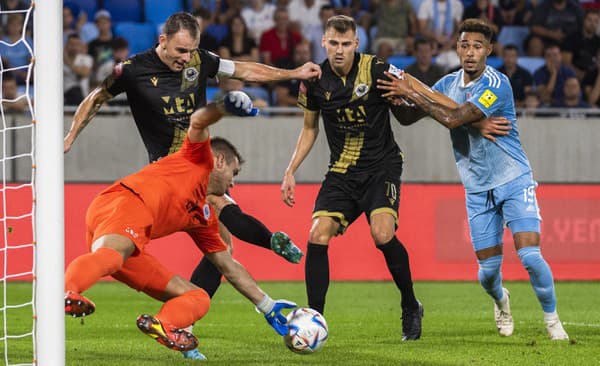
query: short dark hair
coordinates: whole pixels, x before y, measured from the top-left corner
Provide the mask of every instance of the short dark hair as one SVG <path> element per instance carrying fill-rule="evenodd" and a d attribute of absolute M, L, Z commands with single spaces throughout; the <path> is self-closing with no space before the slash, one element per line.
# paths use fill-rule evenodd
<path fill-rule="evenodd" d="M 356 35 L 356 30 L 357 28 L 356 23 L 353 18 L 345 15 L 336 15 L 329 18 L 326 24 L 325 30 L 332 28 L 337 32 L 342 34 L 348 32 L 346 31 L 352 30 Z"/>
<path fill-rule="evenodd" d="M 121 37 L 116 37 L 112 39 L 111 44 L 111 48 L 114 50 L 124 49 L 129 47 L 128 42 L 125 38 Z"/>
<path fill-rule="evenodd" d="M 236 158 L 238 159 L 240 166 L 245 161 L 235 146 L 231 142 L 224 138 L 216 136 L 211 138 L 210 142 L 213 153 L 220 153 L 224 155 L 226 161 L 228 165 Z"/>
<path fill-rule="evenodd" d="M 428 45 L 433 48 L 433 44 L 431 40 L 431 39 L 423 37 L 418 37 L 415 42 L 415 47 L 413 48 L 417 49 L 419 45 Z"/>
<path fill-rule="evenodd" d="M 494 34 L 493 30 L 489 24 L 489 23 L 482 19 L 476 18 L 470 18 L 463 21 L 459 26 L 458 33 L 461 34 L 464 32 L 473 33 L 478 33 L 483 34 L 487 41 L 490 43 Z"/>
<path fill-rule="evenodd" d="M 324 4 L 326 5 L 322 5 L 319 11 L 319 15 L 326 11 L 330 10 L 334 10 L 335 12 L 335 7 L 329 4 Z"/>
<path fill-rule="evenodd" d="M 212 15 L 210 11 L 207 9 L 203 7 L 199 7 L 192 12 L 193 16 L 198 17 L 204 20 L 208 20 L 211 19 Z"/>
<path fill-rule="evenodd" d="M 178 32 L 183 29 L 188 31 L 193 38 L 198 38 L 200 34 L 200 29 L 198 23 L 194 17 L 190 13 L 184 12 L 178 12 L 169 16 L 163 28 L 163 33 L 168 37 L 172 36 Z"/>
<path fill-rule="evenodd" d="M 547 50 L 554 48 L 558 48 L 560 52 L 561 49 L 559 44 L 555 42 L 548 42 L 544 44 L 544 54 L 545 54 Z"/>
<path fill-rule="evenodd" d="M 67 41 L 71 39 L 81 39 L 79 35 L 76 33 L 72 33 L 67 36 Z"/>
<path fill-rule="evenodd" d="M 508 51 L 512 50 L 517 52 L 518 54 L 518 47 L 516 45 L 512 44 L 508 44 L 504 46 L 503 51 Z"/>

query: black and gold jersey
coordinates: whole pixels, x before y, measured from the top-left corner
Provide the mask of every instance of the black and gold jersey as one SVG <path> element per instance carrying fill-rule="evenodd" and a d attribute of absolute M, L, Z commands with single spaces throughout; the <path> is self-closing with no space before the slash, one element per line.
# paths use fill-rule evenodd
<path fill-rule="evenodd" d="M 131 58 L 115 66 L 111 80 L 107 86 L 108 92 L 114 96 L 123 92 L 126 93 L 133 117 L 149 155 L 150 161 L 154 161 L 178 150 L 182 145 L 190 120 L 190 115 L 197 109 L 206 105 L 206 87 L 207 79 L 215 77 L 219 66 L 219 57 L 205 50 L 194 51 L 190 61 L 186 64 L 181 72 L 173 72 L 159 58 L 154 49 L 150 49 Z"/>
<path fill-rule="evenodd" d="M 339 77 L 332 70 L 328 60 L 321 64 L 322 74 L 319 80 L 302 82 L 297 104 L 304 109 L 321 112 L 325 131 L 331 154 L 329 171 L 340 173 L 369 173 L 379 169 L 388 164 L 401 164 L 403 159 L 401 152 L 394 139 L 390 124 L 389 107 L 388 101 L 380 95 L 384 92 L 376 88 L 378 78 L 386 79 L 384 72 L 394 67 L 370 55 L 356 53 L 352 68 L 346 77 Z"/>

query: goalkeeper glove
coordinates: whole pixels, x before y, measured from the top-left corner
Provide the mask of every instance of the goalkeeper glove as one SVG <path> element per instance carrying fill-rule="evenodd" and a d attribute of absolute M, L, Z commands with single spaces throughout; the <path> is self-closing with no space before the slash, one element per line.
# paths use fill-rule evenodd
<path fill-rule="evenodd" d="M 263 299 L 256 307 L 259 311 L 263 313 L 266 320 L 269 324 L 279 335 L 283 336 L 288 334 L 289 330 L 286 317 L 281 312 L 282 309 L 291 309 L 297 307 L 297 304 L 287 300 L 273 300 L 267 294 Z"/>
<path fill-rule="evenodd" d="M 257 108 L 253 108 L 253 104 L 251 100 L 248 95 L 243 92 L 239 91 L 230 91 L 225 95 L 223 103 L 224 103 L 225 111 L 230 114 L 243 117 L 248 116 L 255 116 L 259 113 Z"/>

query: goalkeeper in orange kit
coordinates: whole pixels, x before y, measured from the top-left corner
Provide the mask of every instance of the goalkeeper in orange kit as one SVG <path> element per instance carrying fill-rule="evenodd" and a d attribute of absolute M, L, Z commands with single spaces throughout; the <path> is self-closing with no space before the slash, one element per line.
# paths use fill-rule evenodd
<path fill-rule="evenodd" d="M 87 316 L 95 311 L 94 303 L 81 294 L 104 276 L 110 276 L 164 303 L 156 315 L 140 315 L 136 321 L 139 329 L 170 349 L 184 351 L 195 349 L 198 345 L 197 337 L 184 329 L 207 314 L 211 300 L 206 291 L 170 271 L 145 250 L 151 239 L 158 238 L 180 231 L 188 233 L 198 247 L 238 291 L 255 304 L 278 334 L 283 335 L 288 331 L 281 309 L 296 307 L 294 303 L 284 300 L 273 300 L 263 292 L 241 264 L 233 260 L 218 232 L 218 219 L 205 199 L 209 195 L 222 195 L 233 182 L 233 177 L 239 172 L 241 157 L 233 145 L 223 138 L 209 139 L 208 126 L 217 122 L 226 112 L 246 117 L 257 113 L 247 95 L 241 92 L 230 92 L 220 104 L 210 104 L 192 114 L 189 128 L 182 148 L 177 152 L 147 166 L 138 172 L 119 180 L 98 195 L 90 205 L 86 217 L 88 253 L 79 257 L 69 264 L 65 276 L 65 314 L 75 317 Z"/>

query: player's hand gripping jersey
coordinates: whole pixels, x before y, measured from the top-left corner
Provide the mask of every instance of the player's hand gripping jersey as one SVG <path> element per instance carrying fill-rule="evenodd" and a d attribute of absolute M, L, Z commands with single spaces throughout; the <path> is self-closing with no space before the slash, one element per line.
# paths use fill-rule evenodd
<path fill-rule="evenodd" d="M 464 85 L 463 70 L 447 75 L 435 84 L 432 89 L 448 96 L 457 103 L 461 104 L 467 102 L 472 103 L 482 111 L 486 117 L 498 116 L 503 117 L 511 121 L 512 128 L 507 136 L 498 136 L 495 143 L 487 139 L 474 127 L 467 125 L 460 126 L 450 131 L 455 158 L 460 176 L 467 192 L 483 192 L 503 184 L 531 171 L 531 167 L 520 142 L 511 84 L 507 77 L 488 65 L 482 75 L 468 85 Z"/>

